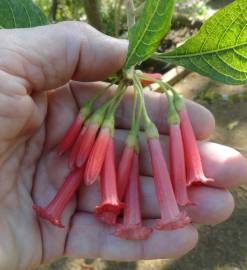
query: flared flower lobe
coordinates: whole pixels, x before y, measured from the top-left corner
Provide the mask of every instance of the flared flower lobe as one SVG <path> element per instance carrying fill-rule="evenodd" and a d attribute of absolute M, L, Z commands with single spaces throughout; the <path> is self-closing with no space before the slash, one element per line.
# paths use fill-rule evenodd
<path fill-rule="evenodd" d="M 102 197 L 100 205 L 96 205 L 96 215 L 102 220 L 109 224 L 115 224 L 116 222 L 117 215 L 120 213 L 124 206 L 125 205 L 119 202 L 117 191 L 116 173 L 115 156 L 115 150 L 113 138 L 111 137 L 109 141 L 103 166 L 101 173 L 100 186 L 101 184 L 101 195 Z"/>
<path fill-rule="evenodd" d="M 186 174 L 187 181 L 186 179 L 186 181 L 188 186 L 192 185 L 194 183 L 204 183 L 202 184 L 212 183 L 214 180 L 205 176 L 203 171 L 201 159 L 198 147 L 194 133 L 186 108 L 185 108 L 179 112 L 180 120 L 181 120 L 180 125 L 183 143 L 185 156 Z"/>
<path fill-rule="evenodd" d="M 151 157 L 154 178 L 154 182 L 156 190 L 157 197 L 160 208 L 161 215 L 161 219 L 156 221 L 156 225 L 155 228 L 159 230 L 171 230 L 179 228 L 184 226 L 190 222 L 190 218 L 188 217 L 186 213 L 181 213 L 179 209 L 177 204 L 169 174 L 167 168 L 166 162 L 163 154 L 161 145 L 159 139 L 155 138 L 148 138 L 148 142 L 149 150 Z"/>
<path fill-rule="evenodd" d="M 153 230 L 143 225 L 142 222 L 141 212 L 140 205 L 140 189 L 139 166 L 138 154 L 134 153 L 133 162 L 130 174 L 129 184 L 126 192 L 125 201 L 126 206 L 124 210 L 124 217 L 123 224 L 118 225 L 114 235 L 123 239 L 130 240 L 145 240 L 149 237 Z"/>
<path fill-rule="evenodd" d="M 183 206 L 189 205 L 193 203 L 189 200 L 187 189 L 186 180 L 186 175 L 185 162 L 183 145 L 180 127 L 178 124 L 171 124 L 169 128 L 169 145 L 170 167 L 170 171 L 173 188 L 178 205 Z"/>

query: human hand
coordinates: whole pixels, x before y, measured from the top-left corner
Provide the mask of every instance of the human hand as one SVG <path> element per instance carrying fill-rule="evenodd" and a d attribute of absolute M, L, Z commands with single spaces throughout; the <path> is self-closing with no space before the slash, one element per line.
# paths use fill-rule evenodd
<path fill-rule="evenodd" d="M 38 219 L 32 209 L 33 201 L 39 205 L 45 206 L 52 198 L 68 173 L 67 156 L 59 157 L 56 153 L 56 146 L 75 117 L 79 108 L 86 100 L 104 87 L 103 82 L 83 83 L 77 81 L 96 81 L 101 80 L 122 67 L 128 46 L 125 42 L 110 38 L 99 33 L 88 25 L 72 22 L 30 29 L 8 30 L 0 30 L 0 185 L 0 269 L 16 270 L 28 269 L 42 262 L 47 262 L 62 256 L 93 258 L 99 257 L 115 260 L 131 260 L 178 257 L 191 250 L 197 243 L 197 231 L 193 224 L 174 231 L 164 232 L 155 231 L 148 240 L 135 242 L 121 240 L 111 235 L 111 227 L 97 221 L 92 213 L 99 199 L 97 184 L 90 187 L 82 187 L 79 196 L 70 203 L 63 216 L 64 229 L 59 229 L 42 220 Z M 190 188 L 189 193 L 196 206 L 186 207 L 193 222 L 203 224 L 217 224 L 228 218 L 232 212 L 234 205 L 232 197 L 226 189 L 241 184 L 247 178 L 247 165 L 245 159 L 236 151 L 228 147 L 207 142 L 200 142 L 200 148 L 204 169 L 207 176 L 216 179 L 212 187 L 196 186 Z M 143 216 L 148 224 L 159 215 L 159 211 L 151 176 L 151 163 L 148 156 L 144 136 L 141 136 L 141 164 L 143 203 Z M 202 107 L 192 102 L 188 102 L 188 109 L 198 141 L 208 138 L 214 129 L 214 120 L 210 113 Z M 166 135 L 168 127 L 165 122 L 166 99 L 158 93 L 146 93 L 146 101 L 151 117 L 157 125 L 166 151 Z M 117 112 L 117 127 L 116 138 L 119 156 L 127 131 L 130 126 L 132 91 L 130 89 Z"/>

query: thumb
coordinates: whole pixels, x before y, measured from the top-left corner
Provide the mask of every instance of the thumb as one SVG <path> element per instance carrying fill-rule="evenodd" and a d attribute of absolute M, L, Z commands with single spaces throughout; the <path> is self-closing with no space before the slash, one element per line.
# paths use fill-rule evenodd
<path fill-rule="evenodd" d="M 99 32 L 87 24 L 76 22 L 64 22 L 59 24 L 26 29 L 0 30 L 0 68 L 6 72 L 12 74 L 25 80 L 30 90 L 46 90 L 59 87 L 72 79 L 80 81 L 92 81 L 103 80 L 113 73 L 118 71 L 124 63 L 128 45 L 127 41 L 112 38 Z"/>

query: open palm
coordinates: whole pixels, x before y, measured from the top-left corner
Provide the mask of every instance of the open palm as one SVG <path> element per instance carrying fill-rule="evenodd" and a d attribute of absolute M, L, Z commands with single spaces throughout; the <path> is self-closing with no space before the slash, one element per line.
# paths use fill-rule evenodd
<path fill-rule="evenodd" d="M 127 43 L 106 36 L 84 24 L 70 22 L 56 25 L 31 29 L 0 30 L 0 203 L 0 269 L 28 269 L 42 262 L 47 262 L 64 255 L 91 258 L 102 257 L 106 259 L 129 260 L 176 257 L 183 255 L 194 247 L 197 241 L 197 230 L 192 224 L 178 230 L 167 232 L 154 232 L 149 240 L 136 242 L 121 240 L 111 235 L 112 228 L 96 220 L 92 213 L 100 197 L 97 184 L 90 187 L 82 187 L 78 195 L 67 208 L 63 216 L 64 229 L 59 229 L 42 220 L 38 219 L 32 209 L 33 202 L 45 207 L 52 198 L 68 173 L 67 156 L 59 157 L 56 153 L 56 146 L 75 117 L 79 108 L 86 100 L 104 87 L 103 83 L 82 83 L 77 81 L 95 81 L 103 79 L 120 68 L 124 61 L 127 48 Z M 201 141 L 200 148 L 206 175 L 216 180 L 212 187 L 200 186 L 190 187 L 189 194 L 198 205 L 187 208 L 194 223 L 207 224 L 215 224 L 221 222 L 230 216 L 234 206 L 233 198 L 225 188 L 241 184 L 247 177 L 247 165 L 245 159 L 236 151 L 228 147 Z M 151 168 L 144 137 L 141 135 L 141 165 L 143 204 L 143 216 L 146 223 L 152 223 L 152 219 L 160 216 L 152 179 Z M 188 109 L 197 138 L 204 141 L 214 130 L 214 121 L 207 109 L 188 101 Z M 165 122 L 166 102 L 164 97 L 155 93 L 146 93 L 146 100 L 151 117 L 159 128 L 165 152 L 167 127 Z M 117 120 L 116 138 L 119 156 L 129 127 L 131 99 L 132 91 L 130 89 L 116 114 Z"/>

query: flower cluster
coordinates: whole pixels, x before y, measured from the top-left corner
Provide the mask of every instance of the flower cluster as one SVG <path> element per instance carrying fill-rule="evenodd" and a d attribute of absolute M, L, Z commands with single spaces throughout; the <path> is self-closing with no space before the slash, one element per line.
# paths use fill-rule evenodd
<path fill-rule="evenodd" d="M 182 227 L 191 222 L 190 218 L 186 212 L 180 210 L 179 206 L 184 206 L 192 204 L 187 191 L 187 187 L 198 182 L 205 184 L 213 180 L 206 177 L 203 172 L 200 155 L 194 134 L 184 101 L 170 86 L 163 83 L 159 74 L 145 74 L 136 71 L 131 79 L 134 85 L 134 102 L 131 128 L 128 136 L 127 136 L 119 164 L 115 163 L 114 124 L 114 114 L 125 93 L 127 86 L 126 80 L 121 81 L 115 93 L 97 110 L 93 111 L 93 105 L 99 95 L 91 99 L 83 106 L 74 122 L 68 130 L 57 148 L 58 155 L 62 155 L 69 151 L 68 165 L 71 171 L 55 196 L 45 209 L 34 204 L 33 208 L 40 217 L 59 227 L 64 227 L 61 220 L 64 210 L 81 185 L 91 185 L 99 179 L 101 192 L 101 202 L 96 206 L 95 215 L 101 221 L 115 227 L 114 235 L 123 239 L 132 240 L 146 240 L 154 230 L 173 230 Z M 145 132 L 151 158 L 155 188 L 160 210 L 160 217 L 151 228 L 142 223 L 139 157 L 139 137 L 140 123 L 143 118 Z M 160 84 L 161 88 L 167 96 L 169 106 L 167 119 L 169 124 L 169 148 L 170 168 L 168 169 L 160 141 L 158 130 L 150 118 L 146 109 L 142 86 L 155 82 Z"/>

